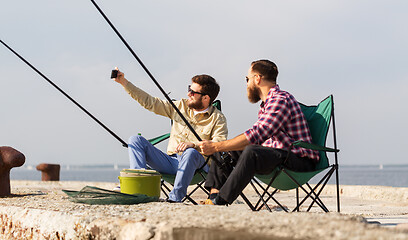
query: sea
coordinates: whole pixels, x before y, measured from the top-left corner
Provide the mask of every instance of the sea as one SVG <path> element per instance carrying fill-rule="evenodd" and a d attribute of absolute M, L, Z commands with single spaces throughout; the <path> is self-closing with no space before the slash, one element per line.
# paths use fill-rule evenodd
<path fill-rule="evenodd" d="M 372 185 L 398 187 L 408 187 L 408 164 L 406 165 L 339 165 L 339 183 L 342 185 Z M 119 183 L 118 177 L 122 169 L 129 168 L 125 165 L 76 165 L 74 166 L 62 165 L 60 173 L 60 181 L 82 181 L 105 182 Z M 24 166 L 17 168 L 13 168 L 10 173 L 10 180 L 41 180 L 41 172 L 36 170 L 35 166 Z M 311 180 L 310 183 L 317 183 L 325 172 L 318 175 Z M 335 174 L 329 181 L 329 184 L 335 184 Z"/>

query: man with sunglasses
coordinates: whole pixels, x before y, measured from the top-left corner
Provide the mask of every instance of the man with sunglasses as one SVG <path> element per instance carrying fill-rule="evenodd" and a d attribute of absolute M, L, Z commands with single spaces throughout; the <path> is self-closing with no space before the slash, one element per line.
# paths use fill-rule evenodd
<path fill-rule="evenodd" d="M 256 174 L 269 174 L 280 164 L 285 164 L 287 168 L 297 171 L 312 171 L 319 160 L 319 152 L 298 147 L 290 147 L 293 142 L 300 140 L 311 143 L 311 134 L 305 118 L 296 99 L 289 93 L 280 89 L 276 83 L 278 72 L 277 66 L 269 60 L 259 60 L 252 62 L 246 78 L 248 99 L 252 104 L 262 100 L 258 114 L 258 119 L 253 126 L 242 134 L 230 140 L 215 142 L 205 140 L 199 144 L 203 153 L 209 155 L 216 152 L 237 151 L 243 151 L 230 153 L 234 161 L 235 166 L 227 178 L 224 170 L 215 164 L 211 165 L 205 185 L 206 188 L 211 189 L 210 196 L 204 204 L 217 205 L 231 204 L 239 195 Z"/>
<path fill-rule="evenodd" d="M 160 115 L 170 118 L 173 122 L 171 129 L 169 141 L 166 154 L 154 146 L 142 136 L 138 135 L 129 138 L 128 146 L 130 162 L 130 168 L 134 169 L 149 168 L 154 169 L 161 173 L 176 175 L 173 189 L 169 195 L 168 202 L 181 202 L 186 195 L 187 188 L 193 177 L 196 170 L 202 167 L 204 171 L 208 171 L 209 168 L 204 157 L 199 151 L 198 140 L 190 130 L 169 102 L 150 95 L 134 85 L 127 80 L 122 72 L 118 71 L 118 75 L 114 80 L 123 86 L 130 96 L 146 109 Z M 201 138 L 206 140 L 210 140 L 216 142 L 226 140 L 228 133 L 226 119 L 222 112 L 211 105 L 218 95 L 220 87 L 213 77 L 204 74 L 193 76 L 191 85 L 188 86 L 187 99 L 183 99 L 173 102 Z"/>

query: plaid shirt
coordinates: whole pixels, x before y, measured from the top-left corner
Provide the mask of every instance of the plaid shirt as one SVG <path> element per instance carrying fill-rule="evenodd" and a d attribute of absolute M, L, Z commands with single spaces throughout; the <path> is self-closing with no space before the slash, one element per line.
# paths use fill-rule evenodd
<path fill-rule="evenodd" d="M 291 143 L 295 141 L 300 140 L 311 143 L 312 138 L 310 132 L 307 122 L 296 99 L 289 93 L 284 91 L 281 91 L 277 84 L 275 87 L 271 88 L 265 102 L 262 102 L 258 114 L 258 120 L 253 126 L 244 133 L 246 137 L 251 144 L 262 144 L 263 146 L 281 149 L 288 149 Z M 291 151 L 300 157 L 307 157 L 316 161 L 320 160 L 318 151 L 306 149 L 294 146 Z"/>

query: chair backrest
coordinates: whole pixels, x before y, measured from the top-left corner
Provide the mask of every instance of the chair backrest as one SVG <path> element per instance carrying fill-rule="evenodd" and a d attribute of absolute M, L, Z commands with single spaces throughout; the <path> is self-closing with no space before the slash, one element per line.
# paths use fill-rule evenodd
<path fill-rule="evenodd" d="M 326 146 L 326 141 L 329 130 L 331 119 L 333 115 L 333 96 L 331 95 L 323 100 L 316 106 L 307 106 L 300 103 L 301 109 L 305 116 L 309 126 L 311 132 L 312 138 L 312 143 L 322 146 Z M 320 160 L 316 167 L 316 170 L 327 168 L 329 165 L 329 161 L 327 156 L 325 152 L 320 151 Z"/>
<path fill-rule="evenodd" d="M 217 108 L 217 109 L 221 111 L 221 101 L 219 100 L 215 100 L 212 104 L 213 106 Z"/>

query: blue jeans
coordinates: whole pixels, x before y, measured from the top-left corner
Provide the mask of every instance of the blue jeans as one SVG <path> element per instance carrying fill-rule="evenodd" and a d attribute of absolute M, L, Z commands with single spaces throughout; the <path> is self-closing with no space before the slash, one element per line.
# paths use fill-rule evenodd
<path fill-rule="evenodd" d="M 173 189 L 169 195 L 169 200 L 180 202 L 186 195 L 188 187 L 194 175 L 195 171 L 205 163 L 205 159 L 198 151 L 193 148 L 186 149 L 181 155 L 177 154 L 170 156 L 155 147 L 143 137 L 138 135 L 129 138 L 128 146 L 130 163 L 130 168 L 133 169 L 150 168 L 164 174 L 176 175 Z M 209 168 L 207 164 L 203 169 L 207 173 Z"/>

